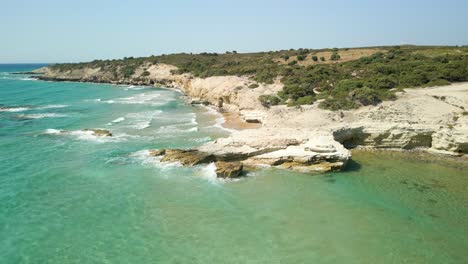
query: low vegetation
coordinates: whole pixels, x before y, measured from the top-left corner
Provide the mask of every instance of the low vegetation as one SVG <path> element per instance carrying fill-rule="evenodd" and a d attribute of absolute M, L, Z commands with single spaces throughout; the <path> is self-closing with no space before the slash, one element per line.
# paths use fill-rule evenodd
<path fill-rule="evenodd" d="M 335 110 L 356 108 L 363 105 L 375 105 L 384 100 L 391 100 L 395 98 L 395 92 L 408 87 L 421 87 L 447 85 L 453 82 L 468 81 L 468 47 L 437 47 L 396 46 L 390 47 L 312 50 L 308 49 L 286 50 L 271 52 L 247 53 L 227 52 L 223 54 L 212 53 L 190 54 L 185 53 L 137 58 L 130 57 L 119 60 L 98 60 L 86 63 L 70 64 L 57 64 L 52 67 L 60 71 L 68 71 L 87 67 L 98 68 L 112 73 L 115 78 L 128 78 L 135 77 L 137 68 L 143 66 L 148 67 L 152 64 L 163 63 L 178 66 L 176 73 L 190 73 L 197 77 L 203 77 L 227 75 L 247 76 L 259 83 L 271 84 L 278 77 L 284 85 L 284 89 L 276 95 L 262 96 L 258 99 L 266 106 L 281 104 L 296 105 L 311 104 L 320 99 L 320 108 Z M 138 77 L 145 78 L 151 74 L 144 70 Z M 257 88 L 252 84 L 249 88 Z"/>

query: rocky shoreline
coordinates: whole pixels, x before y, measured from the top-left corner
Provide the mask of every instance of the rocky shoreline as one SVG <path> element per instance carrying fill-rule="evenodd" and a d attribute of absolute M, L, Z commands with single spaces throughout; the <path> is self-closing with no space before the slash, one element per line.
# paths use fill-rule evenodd
<path fill-rule="evenodd" d="M 407 89 L 398 95 L 398 100 L 384 102 L 379 105 L 363 107 L 356 110 L 334 112 L 320 109 L 315 105 L 296 107 L 276 106 L 267 108 L 258 101 L 258 96 L 272 94 L 281 90 L 283 86 L 279 79 L 269 85 L 256 83 L 255 88 L 249 88 L 254 81 L 247 77 L 231 76 L 223 76 L 200 78 L 187 74 L 173 74 L 175 66 L 163 64 L 156 65 L 144 65 L 128 78 L 115 78 L 110 73 L 99 70 L 87 68 L 65 72 L 56 71 L 51 68 L 42 68 L 34 71 L 43 75 L 33 77 L 41 80 L 54 81 L 70 81 L 155 86 L 179 89 L 189 98 L 192 104 L 210 105 L 222 112 L 234 113 L 245 122 L 260 124 L 254 129 L 249 129 L 233 131 L 229 137 L 215 140 L 192 150 L 165 150 L 159 153 L 164 161 L 178 161 L 188 166 L 201 163 L 216 162 L 217 166 L 237 168 L 244 166 L 273 166 L 303 172 L 319 172 L 343 169 L 352 154 L 347 148 L 364 147 L 379 149 L 398 149 L 409 150 L 418 149 L 432 153 L 463 157 L 468 151 L 468 106 L 468 84 L 464 83 L 441 87 L 414 89 Z M 241 175 L 228 170 L 224 173 L 220 172 L 219 177 L 229 177 Z M 150 72 L 148 76 L 141 78 L 142 71 Z"/>

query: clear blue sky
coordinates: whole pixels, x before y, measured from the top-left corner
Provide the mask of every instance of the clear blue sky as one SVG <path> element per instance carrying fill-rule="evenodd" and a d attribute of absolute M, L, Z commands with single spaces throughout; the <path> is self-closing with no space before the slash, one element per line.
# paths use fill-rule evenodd
<path fill-rule="evenodd" d="M 240 52 L 261 51 L 295 48 L 345 47 L 402 44 L 445 45 L 468 45 L 468 0 L 392 0 L 350 0 L 346 1 L 326 0 L 268 0 L 195 0 L 191 1 L 173 0 L 169 1 L 131 0 L 125 1 L 113 0 L 0 0 L 0 22 L 1 28 L 0 49 L 0 63 L 23 62 L 72 62 L 167 53 L 182 52 L 223 52 L 227 50 L 236 50 Z"/>

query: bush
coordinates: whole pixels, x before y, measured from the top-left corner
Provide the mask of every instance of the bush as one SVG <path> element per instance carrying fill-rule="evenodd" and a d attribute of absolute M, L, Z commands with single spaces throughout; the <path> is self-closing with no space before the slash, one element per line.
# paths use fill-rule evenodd
<path fill-rule="evenodd" d="M 292 66 L 297 64 L 297 61 L 295 60 L 292 61 L 287 64 L 290 66 Z"/>
<path fill-rule="evenodd" d="M 278 96 L 274 95 L 261 95 L 260 97 L 259 95 L 259 100 L 264 107 L 269 107 L 273 105 L 278 105 L 281 101 L 281 100 Z"/>
<path fill-rule="evenodd" d="M 331 60 L 336 61 L 340 59 L 341 58 L 337 51 L 334 51 L 331 56 L 330 58 Z"/>
<path fill-rule="evenodd" d="M 326 61 L 325 57 L 321 56 L 323 57 L 320 57 L 321 62 L 322 61 Z"/>
<path fill-rule="evenodd" d="M 357 106 L 354 102 L 344 99 L 338 99 L 330 98 L 332 99 L 327 99 L 323 101 L 319 104 L 319 108 L 330 110 L 334 111 L 342 109 L 343 110 L 347 110 L 357 108 Z"/>
<path fill-rule="evenodd" d="M 351 79 L 340 80 L 336 85 L 336 89 L 339 89 L 345 91 L 349 91 L 353 90 L 357 88 L 362 88 L 364 84 L 363 85 L 363 81 L 359 80 Z"/>
<path fill-rule="evenodd" d="M 380 77 L 374 80 L 372 84 L 371 83 L 372 88 L 383 89 L 390 89 L 396 87 L 397 83 L 397 81 L 391 76 L 382 76 L 384 77 Z"/>
<path fill-rule="evenodd" d="M 299 55 L 298 54 L 297 59 L 299 61 L 304 61 L 306 59 L 306 55 L 301 55 L 303 54 Z"/>
<path fill-rule="evenodd" d="M 360 103 L 365 106 L 368 105 L 375 105 L 381 102 L 382 101 L 379 95 L 379 92 L 375 89 L 364 87 L 365 88 L 361 88 L 353 90 L 353 92 L 352 99 L 359 102 Z"/>
<path fill-rule="evenodd" d="M 260 86 L 256 83 L 252 83 L 254 84 L 251 84 L 247 87 L 253 89 L 255 88 L 258 88 Z"/>
<path fill-rule="evenodd" d="M 452 84 L 448 81 L 443 79 L 436 79 L 438 80 L 433 80 L 426 84 L 427 87 L 440 86 L 444 86 Z"/>
<path fill-rule="evenodd" d="M 318 57 L 314 55 L 313 57 L 312 55 L 312 60 L 316 62 L 318 61 Z"/>
<path fill-rule="evenodd" d="M 121 74 L 122 72 L 123 76 L 127 78 L 133 75 L 135 71 L 135 68 L 137 68 L 133 65 L 128 65 L 126 66 L 121 69 Z"/>
<path fill-rule="evenodd" d="M 310 105 L 314 103 L 315 101 L 315 97 L 311 95 L 306 95 L 308 96 L 304 96 L 299 98 L 295 101 L 295 105 Z"/>
<path fill-rule="evenodd" d="M 144 72 L 140 75 L 143 77 L 149 76 L 150 74 L 150 72 L 149 72 L 145 70 L 146 71 L 142 71 Z"/>

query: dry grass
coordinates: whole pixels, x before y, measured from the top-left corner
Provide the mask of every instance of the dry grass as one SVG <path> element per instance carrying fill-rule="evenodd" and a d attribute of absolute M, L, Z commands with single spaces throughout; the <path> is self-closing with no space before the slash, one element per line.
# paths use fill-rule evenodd
<path fill-rule="evenodd" d="M 377 48 L 363 48 L 359 49 L 342 49 L 338 50 L 338 54 L 340 55 L 340 59 L 336 61 L 332 61 L 330 58 L 334 51 L 320 51 L 308 53 L 304 61 L 297 61 L 298 65 L 305 66 L 319 64 L 325 64 L 340 63 L 360 59 L 358 58 L 369 56 L 378 52 L 386 52 L 385 50 Z M 297 60 L 297 56 L 292 56 L 286 61 L 280 58 L 274 59 L 277 63 L 282 64 L 288 64 L 289 62 Z M 311 56 L 317 56 L 319 61 L 313 61 Z M 327 60 L 321 61 L 319 57 L 323 57 Z"/>

